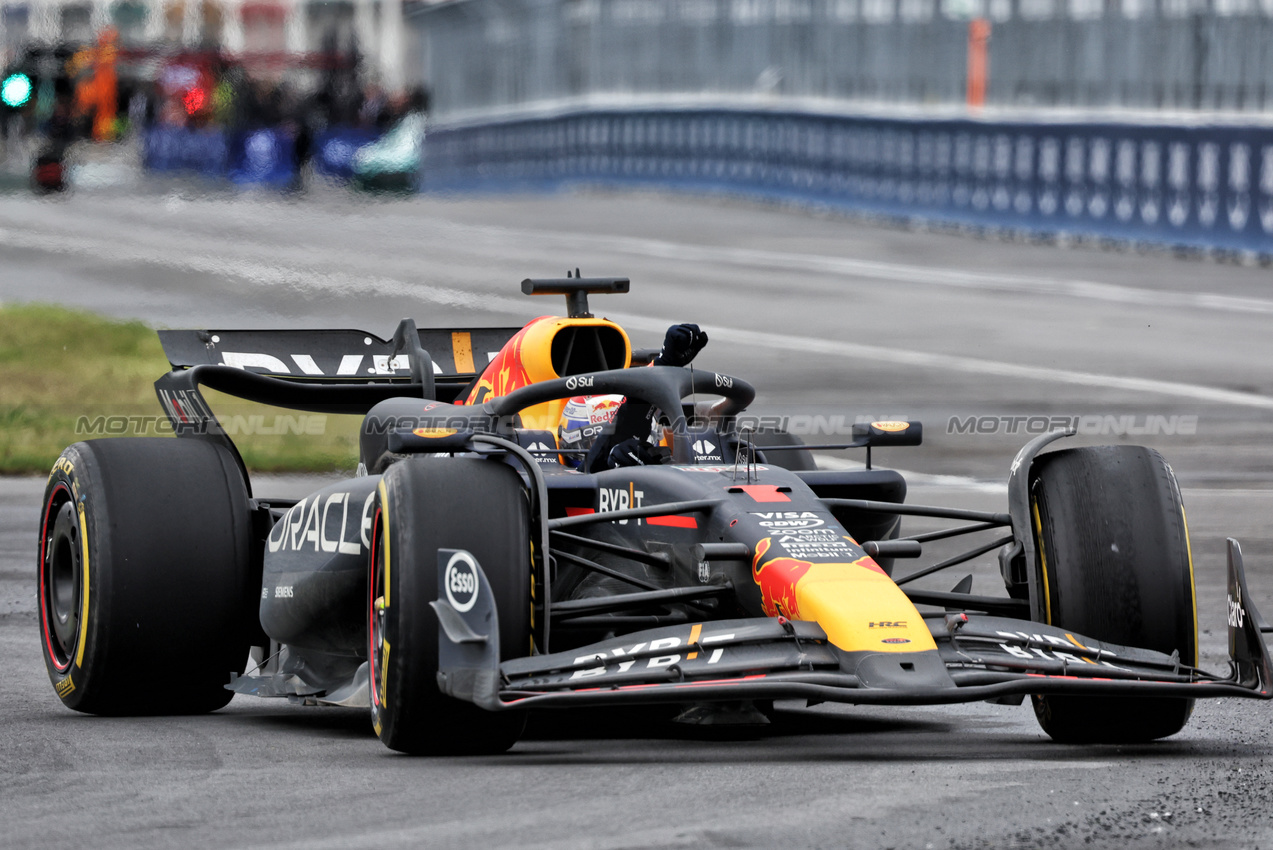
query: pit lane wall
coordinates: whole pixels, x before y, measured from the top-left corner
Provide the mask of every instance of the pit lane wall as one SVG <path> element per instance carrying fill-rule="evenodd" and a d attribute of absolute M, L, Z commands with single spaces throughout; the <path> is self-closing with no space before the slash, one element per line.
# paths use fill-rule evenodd
<path fill-rule="evenodd" d="M 573 185 L 644 186 L 780 200 L 870 214 L 1050 234 L 1082 234 L 1111 239 L 1273 256 L 1273 124 L 1189 120 L 1132 122 L 912 115 L 845 114 L 822 111 L 747 107 L 647 106 L 616 108 L 581 106 L 463 120 L 429 127 L 421 185 L 426 192 L 545 191 Z"/>

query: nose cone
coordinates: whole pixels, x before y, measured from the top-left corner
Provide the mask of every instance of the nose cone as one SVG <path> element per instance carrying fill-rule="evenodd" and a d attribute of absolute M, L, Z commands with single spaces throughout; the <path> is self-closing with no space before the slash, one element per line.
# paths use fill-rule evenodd
<path fill-rule="evenodd" d="M 813 564 L 796 585 L 796 596 L 803 618 L 816 621 L 827 634 L 831 644 L 845 651 L 913 652 L 936 649 L 936 645 L 918 610 L 895 584 L 869 557 L 865 556 L 853 563 Z"/>
<path fill-rule="evenodd" d="M 823 628 L 832 644 L 844 651 L 913 652 L 937 649 L 932 636 L 916 608 L 892 580 L 871 558 L 865 555 L 851 562 L 817 563 L 780 556 L 765 560 L 764 556 L 771 548 L 767 537 L 756 548 L 752 577 L 760 585 L 765 612 L 770 615 L 815 621 Z"/>

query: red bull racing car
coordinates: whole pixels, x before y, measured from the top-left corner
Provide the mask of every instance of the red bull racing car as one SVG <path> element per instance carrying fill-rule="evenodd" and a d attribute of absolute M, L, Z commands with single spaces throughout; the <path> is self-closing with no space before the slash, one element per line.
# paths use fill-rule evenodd
<path fill-rule="evenodd" d="M 588 294 L 628 291 L 625 279 L 523 281 L 527 294 L 565 294 L 568 315 L 539 317 L 522 328 L 420 329 L 405 319 L 390 341 L 359 331 L 160 331 L 172 368 L 155 386 L 178 439 L 113 439 L 76 443 L 59 457 L 46 488 L 39 553 L 39 621 L 47 672 L 66 707 L 101 714 L 211 711 L 238 694 L 368 708 L 375 731 L 389 748 L 412 753 L 499 753 L 516 743 L 529 710 L 640 704 L 682 706 L 685 718 L 750 717 L 778 699 L 909 705 L 1031 699 L 1043 729 L 1058 741 L 1141 741 L 1172 735 L 1184 726 L 1198 697 L 1271 697 L 1273 672 L 1235 541 L 1228 543 L 1230 669 L 1220 676 L 1198 668 L 1193 567 L 1180 491 L 1168 463 L 1145 447 L 1051 447 L 1065 432 L 1043 435 L 1022 448 L 1010 467 L 1006 510 L 989 512 L 910 504 L 902 475 L 870 464 L 871 448 L 919 444 L 918 422 L 873 422 L 856 426 L 851 442 L 823 447 L 865 449 L 866 467 L 847 471 L 818 469 L 797 440 L 744 427 L 754 389 L 741 378 L 699 369 L 652 364 L 617 324 L 589 313 Z M 363 413 L 358 474 L 298 500 L 255 494 L 241 459 L 200 393 L 203 387 L 298 410 Z M 556 430 L 568 405 L 602 395 L 647 404 L 654 412 L 646 463 L 588 470 Z M 915 589 L 912 580 L 996 551 L 1005 592 L 975 596 L 965 580 L 948 592 Z M 977 541 L 956 557 L 904 571 L 931 543 L 966 538 Z M 950 521 L 944 529 L 907 534 L 907 517 Z"/>

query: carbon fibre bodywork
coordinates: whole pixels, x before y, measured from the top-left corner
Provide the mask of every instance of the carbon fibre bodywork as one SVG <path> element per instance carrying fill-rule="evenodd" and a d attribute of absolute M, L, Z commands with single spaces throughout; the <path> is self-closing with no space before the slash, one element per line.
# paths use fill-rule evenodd
<path fill-rule="evenodd" d="M 1231 671 L 1216 675 L 1197 668 L 1195 658 L 1106 642 L 1047 624 L 1027 482 L 1036 455 L 1065 431 L 1041 436 L 1023 448 L 1009 469 L 1007 510 L 990 512 L 907 504 L 905 479 L 895 471 L 870 467 L 847 471 L 787 469 L 779 446 L 762 447 L 736 420 L 755 394 L 744 380 L 715 372 L 671 367 L 625 368 L 642 360 L 613 323 L 575 315 L 537 319 L 523 330 L 418 330 L 406 320 L 390 342 L 354 330 L 278 339 L 236 336 L 239 332 L 165 332 L 174 370 L 155 385 L 179 437 L 212 440 L 238 454 L 198 392 L 203 386 L 282 406 L 363 414 L 360 474 L 293 502 L 255 498 L 261 569 L 259 669 L 228 686 L 241 693 L 350 705 L 367 703 L 369 575 L 378 510 L 385 506 L 381 481 L 396 464 L 466 457 L 515 468 L 530 506 L 532 652 L 512 659 L 500 643 L 499 614 L 484 566 L 464 550 L 438 549 L 447 560 L 431 609 L 438 628 L 438 690 L 491 711 L 609 704 L 726 702 L 788 698 L 855 703 L 936 704 L 1049 695 L 1271 698 L 1273 674 L 1259 616 L 1246 590 L 1240 547 L 1229 541 Z M 581 473 L 557 445 L 551 424 L 565 398 L 578 395 L 621 394 L 661 410 L 667 462 Z M 997 551 L 1007 593 L 993 596 L 909 589 L 910 580 Z M 919 556 L 926 541 L 979 534 L 982 542 L 956 557 L 894 578 L 893 558 Z M 876 422 L 857 427 L 852 441 L 833 448 L 918 444 L 918 423 Z M 909 515 L 967 523 L 939 532 L 903 537 L 900 522 Z M 684 402 L 700 394 L 720 399 L 710 406 Z M 250 343 L 254 350 L 224 352 L 225 344 Z M 475 355 L 475 341 L 504 347 Z M 517 348 L 537 339 L 538 355 Z"/>

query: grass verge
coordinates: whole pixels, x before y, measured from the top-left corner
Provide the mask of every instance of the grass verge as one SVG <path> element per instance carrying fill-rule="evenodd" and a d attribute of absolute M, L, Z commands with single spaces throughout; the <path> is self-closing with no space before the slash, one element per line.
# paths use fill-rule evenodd
<path fill-rule="evenodd" d="M 52 305 L 33 304 L 0 304 L 0 474 L 47 473 L 65 445 L 85 439 L 118 436 L 159 436 L 167 431 L 153 387 L 154 380 L 170 369 L 155 332 L 140 322 L 121 322 Z M 309 414 L 245 402 L 207 390 L 204 395 L 232 437 L 251 470 L 275 472 L 310 472 L 351 469 L 356 465 L 359 417 Z"/>

